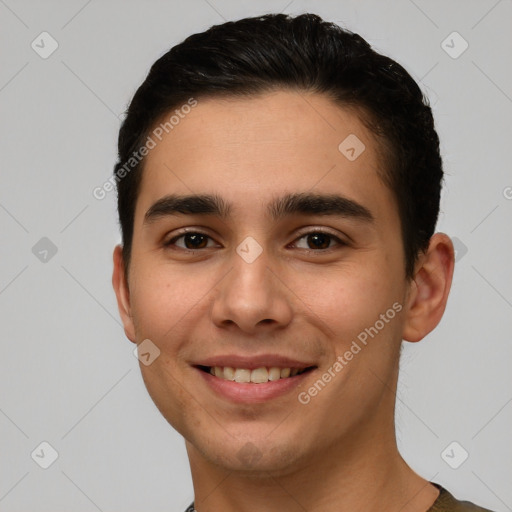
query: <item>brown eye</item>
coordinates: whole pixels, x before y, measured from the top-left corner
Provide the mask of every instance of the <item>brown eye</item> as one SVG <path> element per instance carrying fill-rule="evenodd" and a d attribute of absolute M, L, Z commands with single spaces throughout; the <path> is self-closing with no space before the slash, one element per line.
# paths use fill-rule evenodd
<path fill-rule="evenodd" d="M 295 245 L 299 248 L 309 250 L 325 250 L 333 248 L 335 245 L 342 246 L 347 245 L 337 237 L 329 233 L 318 231 L 316 232 L 312 232 L 305 234 L 298 238 L 294 245 Z"/>
<path fill-rule="evenodd" d="M 330 236 L 323 233 L 316 233 L 307 235 L 307 240 L 309 248 L 314 249 L 324 249 L 328 248 L 330 244 L 331 238 Z"/>
<path fill-rule="evenodd" d="M 192 250 L 202 249 L 208 247 L 209 240 L 211 240 L 209 236 L 205 234 L 197 232 L 188 232 L 173 238 L 164 244 L 167 246 L 175 246 L 183 249 Z M 179 239 L 182 242 L 178 243 Z"/>

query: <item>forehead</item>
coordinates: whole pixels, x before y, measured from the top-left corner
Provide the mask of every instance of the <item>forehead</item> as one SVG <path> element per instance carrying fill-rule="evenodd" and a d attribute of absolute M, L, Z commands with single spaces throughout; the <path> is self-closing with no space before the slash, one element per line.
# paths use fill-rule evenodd
<path fill-rule="evenodd" d="M 196 106 L 160 135 L 161 140 L 155 139 L 156 145 L 146 157 L 136 214 L 139 218 L 155 201 L 168 194 L 183 194 L 204 193 L 220 195 L 237 209 L 254 211 L 265 207 L 271 199 L 283 193 L 298 192 L 339 193 L 372 206 L 372 211 L 380 215 L 379 209 L 394 209 L 392 195 L 377 174 L 383 167 L 374 138 L 354 111 L 339 107 L 324 95 L 287 91 L 277 91 L 247 98 L 218 98 L 198 99 Z"/>

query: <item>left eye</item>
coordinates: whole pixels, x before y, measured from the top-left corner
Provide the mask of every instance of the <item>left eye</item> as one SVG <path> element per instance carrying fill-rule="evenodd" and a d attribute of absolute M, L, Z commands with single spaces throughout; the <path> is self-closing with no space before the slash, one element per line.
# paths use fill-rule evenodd
<path fill-rule="evenodd" d="M 304 239 L 306 242 L 306 247 L 298 247 L 305 249 L 327 249 L 331 248 L 330 242 L 334 240 L 338 245 L 345 245 L 339 238 L 327 233 L 321 232 L 312 232 L 304 235 L 297 239 L 299 241 Z M 294 245 L 298 246 L 298 242 L 295 242 Z"/>

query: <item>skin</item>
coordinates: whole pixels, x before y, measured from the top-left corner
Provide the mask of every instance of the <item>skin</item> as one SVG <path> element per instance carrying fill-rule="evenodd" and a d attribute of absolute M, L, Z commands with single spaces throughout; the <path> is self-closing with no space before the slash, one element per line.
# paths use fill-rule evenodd
<path fill-rule="evenodd" d="M 453 274 L 454 250 L 449 237 L 439 232 L 432 237 L 428 251 L 418 258 L 413 279 L 407 280 L 398 212 L 392 192 L 382 182 L 376 170 L 384 166 L 373 137 L 354 112 L 338 107 L 323 95 L 281 91 L 244 99 L 204 99 L 148 154 L 136 208 L 132 254 L 128 280 L 119 245 L 115 248 L 113 282 L 126 335 L 135 344 L 149 338 L 162 351 L 152 364 L 140 368 L 149 393 L 164 417 L 185 439 L 193 479 L 196 509 L 200 512 L 269 511 L 427 511 L 439 492 L 407 466 L 398 452 L 395 436 L 394 407 L 401 340 L 419 341 L 437 326 L 445 309 Z M 312 362 L 318 368 L 308 375 L 300 389 L 263 403 L 237 405 L 215 394 L 190 364 L 210 356 L 233 353 L 250 355 L 273 352 Z M 291 192 L 343 195 L 369 209 L 374 221 L 340 217 L 296 214 L 273 220 L 266 211 L 270 200 Z M 167 194 L 200 194 L 216 194 L 232 205 L 232 215 L 224 219 L 205 215 L 167 215 L 145 224 L 144 215 L 155 202 Z M 309 389 L 363 331 L 377 321 L 396 302 L 403 308 L 306 406 L 297 400 L 298 392 Z M 367 148 L 355 161 L 349 161 L 337 147 L 350 134 L 356 134 Z M 203 248 L 187 251 L 191 238 L 179 238 L 172 247 L 163 245 L 186 227 L 209 236 Z M 252 264 L 242 260 L 235 248 L 249 235 L 264 249 Z M 328 238 L 325 246 L 318 247 L 307 235 L 324 229 L 345 243 Z M 252 462 L 240 456 L 245 445 L 257 454 Z"/>

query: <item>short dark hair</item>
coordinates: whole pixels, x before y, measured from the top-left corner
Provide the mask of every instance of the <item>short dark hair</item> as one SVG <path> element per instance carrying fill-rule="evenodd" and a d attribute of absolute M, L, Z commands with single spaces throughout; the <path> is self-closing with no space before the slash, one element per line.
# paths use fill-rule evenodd
<path fill-rule="evenodd" d="M 146 79 L 135 93 L 120 129 L 118 141 L 119 159 L 114 169 L 118 192 L 118 209 L 123 241 L 123 257 L 128 270 L 132 243 L 135 210 L 145 159 L 141 159 L 129 173 L 118 174 L 123 165 L 144 145 L 151 131 L 164 116 L 193 98 L 230 97 L 248 97 L 276 90 L 292 90 L 325 94 L 341 107 L 354 109 L 375 137 L 379 153 L 383 158 L 383 169 L 379 170 L 380 177 L 395 195 L 400 218 L 405 260 L 405 274 L 409 278 L 413 277 L 415 263 L 420 253 L 426 250 L 437 222 L 443 173 L 438 139 L 429 102 L 414 80 L 402 66 L 388 57 L 378 53 L 359 35 L 309 13 L 294 17 L 283 14 L 271 14 L 227 22 L 190 36 L 167 52 L 153 64 Z"/>

